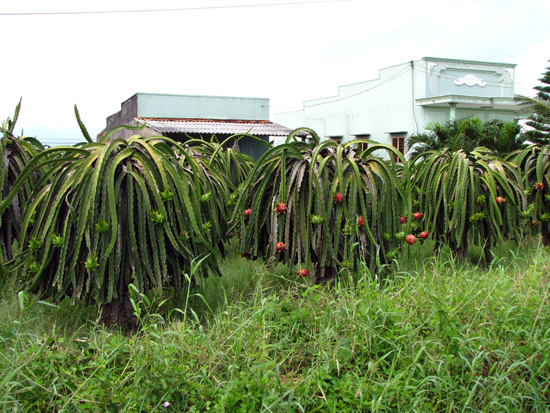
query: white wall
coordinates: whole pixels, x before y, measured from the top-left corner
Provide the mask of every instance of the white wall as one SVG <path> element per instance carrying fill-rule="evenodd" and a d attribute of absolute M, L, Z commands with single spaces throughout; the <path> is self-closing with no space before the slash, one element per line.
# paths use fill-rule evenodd
<path fill-rule="evenodd" d="M 448 59 L 425 58 L 420 60 L 405 63 L 380 70 L 378 79 L 339 87 L 338 95 L 304 102 L 302 110 L 298 111 L 276 114 L 274 121 L 290 128 L 308 127 L 317 132 L 321 139 L 338 136 L 343 136 L 343 142 L 354 139 L 356 135 L 370 135 L 371 140 L 392 145 L 391 133 L 406 132 L 407 136 L 424 131 L 428 122 L 447 122 L 450 118 L 450 107 L 444 98 L 437 94 L 440 89 L 453 96 L 464 97 L 456 110 L 456 118 L 479 116 L 484 121 L 493 119 L 514 120 L 514 113 L 509 110 L 480 109 L 490 94 L 495 92 L 503 105 L 508 107 L 513 95 L 513 72 L 515 65 L 483 62 L 460 61 Z M 485 82 L 487 86 L 456 84 L 453 80 L 472 73 Z M 441 103 L 418 103 L 417 99 L 441 98 Z"/>

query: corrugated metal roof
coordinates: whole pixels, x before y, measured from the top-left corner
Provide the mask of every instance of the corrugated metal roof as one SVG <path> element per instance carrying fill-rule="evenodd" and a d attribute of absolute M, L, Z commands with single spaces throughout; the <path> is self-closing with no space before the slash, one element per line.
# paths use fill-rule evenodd
<path fill-rule="evenodd" d="M 211 134 L 228 134 L 233 135 L 246 133 L 257 136 L 286 136 L 293 130 L 279 124 L 266 120 L 255 121 L 253 120 L 228 120 L 206 119 L 175 119 L 153 118 L 135 118 L 138 122 L 147 124 L 147 126 L 160 133 L 188 133 Z"/>

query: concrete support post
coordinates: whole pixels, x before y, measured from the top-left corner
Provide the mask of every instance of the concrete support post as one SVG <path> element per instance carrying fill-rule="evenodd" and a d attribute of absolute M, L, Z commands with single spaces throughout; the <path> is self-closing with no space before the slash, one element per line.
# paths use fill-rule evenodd
<path fill-rule="evenodd" d="M 455 103 L 449 103 L 450 109 L 450 121 L 452 121 L 456 119 L 456 110 L 457 104 Z"/>

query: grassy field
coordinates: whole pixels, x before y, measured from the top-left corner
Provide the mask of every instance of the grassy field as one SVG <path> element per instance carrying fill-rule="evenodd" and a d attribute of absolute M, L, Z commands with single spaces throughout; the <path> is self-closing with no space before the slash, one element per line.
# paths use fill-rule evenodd
<path fill-rule="evenodd" d="M 139 329 L 130 333 L 110 329 L 100 324 L 98 311 L 63 301 L 58 308 L 19 294 L 9 284 L 3 288 L 0 305 L 0 404 L 2 411 L 206 411 L 225 412 L 460 411 L 548 411 L 550 407 L 550 254 L 531 239 L 521 244 L 501 244 L 491 267 L 476 265 L 482 251 L 472 250 L 469 263 L 457 263 L 446 251 L 430 259 L 431 245 L 416 244 L 380 276 L 368 273 L 344 274 L 331 285 L 316 285 L 308 279 L 299 279 L 283 265 L 270 269 L 266 265 L 234 256 L 224 262 L 222 278 L 206 278 L 186 296 L 174 297 L 170 291 L 159 292 L 155 297 L 134 296 Z"/>

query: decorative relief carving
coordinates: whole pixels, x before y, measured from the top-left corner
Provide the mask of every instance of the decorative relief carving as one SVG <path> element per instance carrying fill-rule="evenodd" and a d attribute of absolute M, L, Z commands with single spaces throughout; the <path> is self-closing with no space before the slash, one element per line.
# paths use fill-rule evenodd
<path fill-rule="evenodd" d="M 436 62 L 428 62 L 428 74 L 430 74 L 432 69 L 440 63 Z"/>
<path fill-rule="evenodd" d="M 514 69 L 505 69 L 506 71 L 510 76 L 511 80 L 514 80 Z"/>
<path fill-rule="evenodd" d="M 467 76 L 461 77 L 454 81 L 455 84 L 460 86 L 461 85 L 465 84 L 470 87 L 475 86 L 484 87 L 488 84 L 487 83 L 473 74 L 468 74 Z"/>

